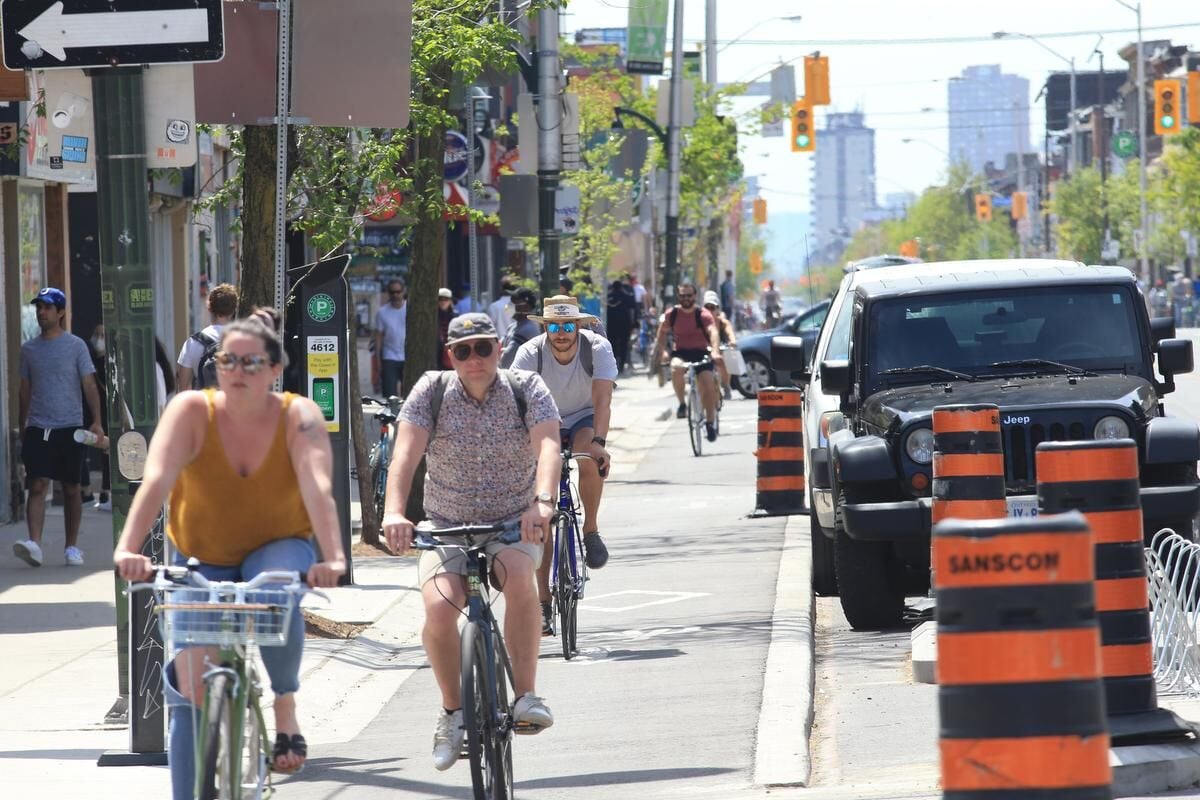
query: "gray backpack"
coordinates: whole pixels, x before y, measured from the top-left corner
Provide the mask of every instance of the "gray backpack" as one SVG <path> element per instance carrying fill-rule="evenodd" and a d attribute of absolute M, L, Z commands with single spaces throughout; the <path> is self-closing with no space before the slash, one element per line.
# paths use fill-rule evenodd
<path fill-rule="evenodd" d="M 593 343 L 589 337 L 584 331 L 580 330 L 579 335 L 580 340 L 579 355 L 580 360 L 585 372 L 589 378 L 593 377 Z M 537 354 L 537 372 L 541 374 L 543 366 L 543 341 L 538 341 L 535 346 Z"/>

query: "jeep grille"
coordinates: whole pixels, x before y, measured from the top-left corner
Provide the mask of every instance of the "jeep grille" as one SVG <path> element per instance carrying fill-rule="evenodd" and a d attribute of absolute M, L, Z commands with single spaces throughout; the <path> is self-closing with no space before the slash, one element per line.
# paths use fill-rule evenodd
<path fill-rule="evenodd" d="M 1081 413 L 1077 411 L 1063 413 L 1060 420 L 1047 419 L 1045 412 L 1011 412 L 1005 409 L 1001 416 L 1025 414 L 1039 420 L 1028 424 L 1002 425 L 1002 437 L 1005 456 L 1007 489 L 1013 493 L 1030 493 L 1036 490 L 1035 452 L 1038 444 L 1048 441 L 1079 441 L 1092 439 L 1096 422 L 1111 411 L 1088 412 L 1084 421 L 1079 420 Z"/>

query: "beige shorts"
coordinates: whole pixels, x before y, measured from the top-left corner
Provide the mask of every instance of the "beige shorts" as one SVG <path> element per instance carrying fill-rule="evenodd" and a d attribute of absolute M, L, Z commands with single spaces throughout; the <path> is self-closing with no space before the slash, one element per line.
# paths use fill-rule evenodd
<path fill-rule="evenodd" d="M 440 549 L 422 552 L 418 564 L 419 585 L 423 586 L 426 582 L 439 574 L 445 573 L 461 575 L 466 575 L 467 563 L 465 554 L 460 551 L 452 549 Z M 486 545 L 485 552 L 491 557 L 508 550 L 516 550 L 531 558 L 535 570 L 540 565 L 543 552 L 543 545 L 523 542 L 504 544 L 493 540 Z M 461 537 L 447 537 L 447 541 L 462 541 Z"/>

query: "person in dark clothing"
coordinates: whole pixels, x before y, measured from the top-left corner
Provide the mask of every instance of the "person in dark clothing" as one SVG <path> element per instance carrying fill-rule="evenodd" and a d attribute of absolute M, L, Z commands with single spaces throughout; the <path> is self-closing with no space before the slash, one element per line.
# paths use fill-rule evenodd
<path fill-rule="evenodd" d="M 632 287 L 626 282 L 628 275 L 626 274 L 612 283 L 609 289 L 607 301 L 608 311 L 607 327 L 609 340 L 612 346 L 619 372 L 624 373 L 629 365 L 630 351 L 630 339 L 635 323 L 637 312 L 637 304 Z"/>
<path fill-rule="evenodd" d="M 519 288 L 510 296 L 514 307 L 513 323 L 503 341 L 500 367 L 506 369 L 510 367 L 518 350 L 524 343 L 541 334 L 541 326 L 528 316 L 537 309 L 539 301 L 536 292 L 528 288 Z"/>
<path fill-rule="evenodd" d="M 449 353 L 446 347 L 448 339 L 448 329 L 450 321 L 456 316 L 453 293 L 447 288 L 439 289 L 437 306 L 438 312 L 438 346 L 437 363 L 441 369 L 452 369 Z"/>
<path fill-rule="evenodd" d="M 84 448 L 81 478 L 81 503 L 92 502 L 97 510 L 111 510 L 109 461 L 107 453 L 93 448 Z M 100 423 L 106 435 L 108 431 L 106 386 L 107 382 L 106 363 L 107 359 L 106 334 L 104 324 L 98 324 L 90 338 L 86 342 L 89 354 L 95 368 L 95 376 L 99 394 L 101 417 Z M 99 496 L 94 495 L 91 490 L 91 472 L 94 467 L 100 471 L 102 480 Z M 84 420 L 84 427 L 90 427 L 92 423 L 90 407 L 85 402 L 83 406 Z M 173 371 L 174 367 L 168 359 L 169 368 Z"/>

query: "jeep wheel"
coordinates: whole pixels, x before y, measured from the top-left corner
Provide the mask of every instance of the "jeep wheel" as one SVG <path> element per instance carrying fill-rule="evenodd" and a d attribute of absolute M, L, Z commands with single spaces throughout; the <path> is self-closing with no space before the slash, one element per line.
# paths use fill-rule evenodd
<path fill-rule="evenodd" d="M 836 575 L 843 611 L 852 628 L 856 630 L 877 630 L 897 627 L 901 624 L 904 610 L 903 569 L 891 552 L 891 545 L 885 542 L 858 541 L 853 539 L 843 530 L 838 530 L 835 542 Z M 843 489 L 838 498 L 839 505 L 852 501 Z"/>
<path fill-rule="evenodd" d="M 815 593 L 822 596 L 837 596 L 838 586 L 835 559 L 834 539 L 820 525 L 815 511 L 810 511 L 810 522 L 812 549 L 812 586 Z"/>

